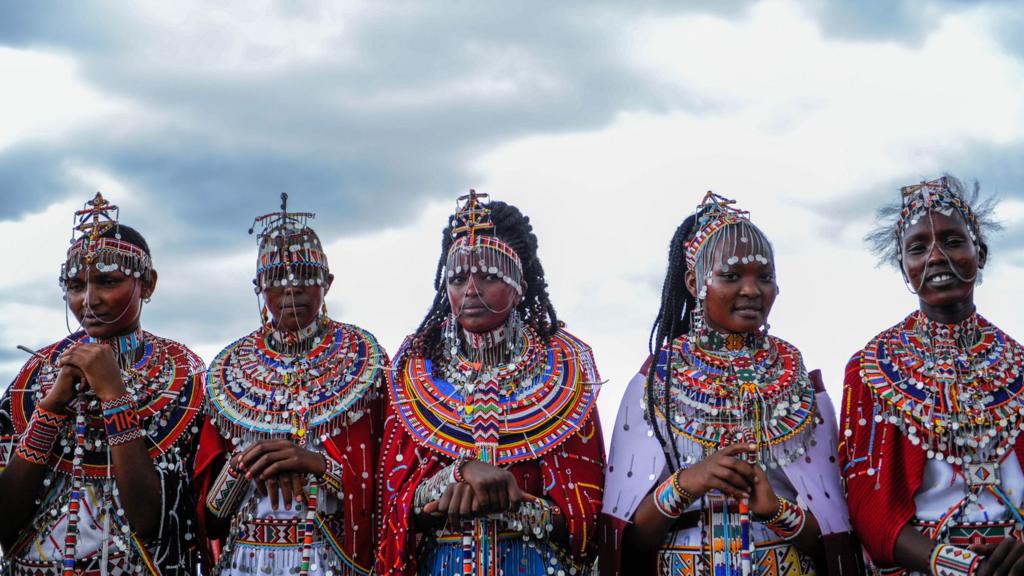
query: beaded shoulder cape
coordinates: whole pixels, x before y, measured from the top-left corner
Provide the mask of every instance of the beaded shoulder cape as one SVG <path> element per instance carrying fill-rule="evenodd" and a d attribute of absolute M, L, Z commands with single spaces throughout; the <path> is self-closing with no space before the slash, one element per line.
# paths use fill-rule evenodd
<path fill-rule="evenodd" d="M 135 400 L 150 457 L 156 461 L 184 436 L 190 437 L 199 433 L 195 418 L 201 412 L 202 396 L 201 375 L 204 366 L 202 360 L 182 344 L 142 331 L 143 355 L 129 370 L 121 370 L 129 393 Z M 52 367 L 62 352 L 73 344 L 86 341 L 87 335 L 80 331 L 39 351 L 47 359 L 31 358 L 10 387 L 13 425 L 19 434 L 24 433 L 36 405 L 55 383 L 58 371 Z M 101 407 L 97 397 L 89 391 L 85 395 L 87 419 L 86 440 L 81 462 L 85 477 L 110 478 L 110 467 Z M 67 427 L 51 455 L 50 466 L 61 473 L 70 474 L 72 470 L 75 443 L 72 428 Z"/>
<path fill-rule="evenodd" d="M 899 323 L 876 336 L 860 354 L 861 376 L 876 402 L 875 421 L 896 424 L 907 436 L 909 441 L 927 451 L 929 457 L 945 459 L 952 464 L 970 463 L 972 457 L 992 449 L 1000 456 L 1010 450 L 1024 423 L 1024 380 L 1020 371 L 1024 356 L 1021 345 L 977 313 L 961 325 L 944 325 L 931 322 L 918 310 Z"/>
<path fill-rule="evenodd" d="M 704 457 L 708 452 L 735 441 L 754 442 L 762 454 L 771 453 L 765 464 L 769 466 L 785 465 L 803 454 L 819 418 L 815 405 L 815 388 L 808 375 L 799 350 L 787 342 L 774 336 L 759 338 L 754 346 L 730 343 L 728 338 L 714 351 L 695 344 L 695 336 L 683 335 L 663 347 L 654 366 L 653 390 L 656 419 L 663 423 L 667 421 L 672 433 L 689 441 L 690 449 L 682 452 L 695 461 Z M 663 399 L 666 393 L 666 379 L 670 374 L 672 382 L 667 391 L 670 413 L 666 419 Z"/>
<path fill-rule="evenodd" d="M 376 394 L 375 383 L 385 377 L 386 357 L 372 334 L 356 326 L 328 320 L 319 341 L 307 353 L 297 356 L 282 355 L 271 347 L 271 329 L 263 327 L 235 341 L 218 354 L 209 368 L 206 385 L 211 417 L 222 436 L 234 444 L 272 438 L 306 436 L 315 444 L 320 444 L 329 437 L 340 434 L 344 426 L 359 419 Z M 305 427 L 301 431 L 296 428 L 300 410 Z"/>
<path fill-rule="evenodd" d="M 504 388 L 499 400 L 500 432 L 495 464 L 502 465 L 536 459 L 553 450 L 579 430 L 594 407 L 600 383 L 589 346 L 563 330 L 553 335 L 547 345 L 530 329 L 525 329 L 522 336 L 525 340 L 522 356 L 517 361 L 497 367 L 499 381 Z M 467 360 L 457 355 L 451 358 L 440 376 L 435 376 L 431 359 L 409 353 L 411 338 L 407 338 L 396 356 L 395 366 L 399 368 L 390 380 L 393 407 L 404 427 L 417 444 L 451 458 L 472 457 L 474 450 L 471 407 L 466 404 L 467 384 L 464 378 L 475 369 Z"/>

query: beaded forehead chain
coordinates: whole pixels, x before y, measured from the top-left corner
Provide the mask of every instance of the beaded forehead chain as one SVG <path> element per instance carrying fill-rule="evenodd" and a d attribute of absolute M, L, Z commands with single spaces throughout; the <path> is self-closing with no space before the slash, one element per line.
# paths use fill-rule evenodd
<path fill-rule="evenodd" d="M 445 277 L 450 278 L 463 273 L 474 274 L 482 272 L 496 275 L 522 295 L 522 266 L 520 258 L 512 246 L 495 235 L 495 225 L 491 219 L 491 212 L 484 200 L 488 199 L 488 194 L 479 194 L 472 188 L 469 193 L 458 198 L 457 207 L 451 232 L 454 241 L 447 255 Z"/>
<path fill-rule="evenodd" d="M 248 234 L 256 234 L 259 248 L 255 283 L 257 292 L 273 287 L 308 285 L 326 285 L 329 274 L 328 262 L 319 237 L 307 223 L 316 217 L 312 212 L 288 212 L 288 193 L 281 193 L 281 210 L 255 218 Z"/>
<path fill-rule="evenodd" d="M 98 191 L 93 199 L 85 203 L 84 207 L 74 213 L 72 236 L 66 259 L 61 269 L 60 284 L 66 289 L 67 281 L 89 266 L 94 266 L 97 271 L 105 273 L 119 271 L 130 277 L 147 279 L 152 268 L 151 258 L 142 248 L 122 239 L 118 228 L 119 208 L 105 199 Z M 112 228 L 116 229 L 113 237 L 103 235 Z"/>
<path fill-rule="evenodd" d="M 749 212 L 734 208 L 735 201 L 709 191 L 705 195 L 697 211 L 696 231 L 692 239 L 686 243 L 686 257 L 689 267 L 693 268 L 701 251 L 715 234 L 728 225 L 743 221 L 749 221 Z"/>
<path fill-rule="evenodd" d="M 909 226 L 914 224 L 924 215 L 930 211 L 935 211 L 948 216 L 955 210 L 959 213 L 967 224 L 972 240 L 977 242 L 980 235 L 980 228 L 975 214 L 967 202 L 949 186 L 948 178 L 944 176 L 930 181 L 923 181 L 918 184 L 901 187 L 902 210 L 897 221 L 896 232 L 897 238 L 901 238 Z"/>

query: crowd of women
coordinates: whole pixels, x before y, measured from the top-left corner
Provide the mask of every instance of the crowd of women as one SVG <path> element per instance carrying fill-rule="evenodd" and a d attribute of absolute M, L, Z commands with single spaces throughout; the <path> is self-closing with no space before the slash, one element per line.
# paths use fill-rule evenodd
<path fill-rule="evenodd" d="M 869 238 L 873 250 L 899 270 L 920 308 L 881 332 L 848 361 L 838 419 L 818 371 L 806 369 L 799 348 L 767 332 L 777 289 L 772 243 L 735 202 L 709 192 L 671 236 L 666 274 L 645 360 L 624 391 L 607 454 L 595 403 L 601 382 L 591 351 L 555 314 L 530 220 L 514 206 L 473 193 L 460 198 L 442 233 L 433 302 L 415 330 L 390 359 L 370 331 L 329 318 L 324 300 L 335 279 L 309 213 L 282 210 L 256 218 L 257 262 L 253 285 L 262 310 L 257 329 L 223 348 L 208 368 L 188 347 L 142 330 L 139 318 L 159 278 L 145 238 L 119 220 L 118 209 L 99 194 L 76 213 L 77 225 L 59 277 L 68 309 L 82 329 L 34 352 L 0 402 L 0 572 L 17 576 L 182 575 L 536 575 L 796 576 L 812 574 L 914 573 L 956 576 L 1024 573 L 1021 506 L 1024 494 L 1024 412 L 1021 346 L 975 310 L 974 294 L 987 260 L 994 205 L 950 176 L 901 188 L 899 200 L 879 212 L 879 227 Z"/>

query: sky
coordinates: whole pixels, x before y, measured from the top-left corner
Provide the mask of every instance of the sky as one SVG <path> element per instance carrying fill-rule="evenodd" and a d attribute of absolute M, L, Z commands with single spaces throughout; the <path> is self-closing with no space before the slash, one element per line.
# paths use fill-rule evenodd
<path fill-rule="evenodd" d="M 393 352 L 430 307 L 441 230 L 459 195 L 472 188 L 521 207 L 535 227 L 554 305 L 568 329 L 591 345 L 605 382 L 598 405 L 606 427 L 613 419 L 626 384 L 646 358 L 672 233 L 708 190 L 736 199 L 775 244 L 779 293 L 769 331 L 799 346 L 809 368 L 821 368 L 834 402 L 839 401 L 844 363 L 872 337 L 917 306 L 896 270 L 879 266 L 862 241 L 878 206 L 897 199 L 900 186 L 952 172 L 1002 199 L 997 214 L 1006 230 L 991 239 L 990 262 L 976 296 L 981 313 L 1011 334 L 1024 334 L 1024 310 L 1016 303 L 1024 274 L 1024 11 L 1016 2 L 935 0 L 632 2 L 294 2 L 0 2 L 0 242 L 5 273 L 0 276 L 0 381 L 9 382 L 27 357 L 15 345 L 42 347 L 69 332 L 57 276 L 71 233 L 72 213 L 98 190 L 121 208 L 121 219 L 147 236 L 160 277 L 142 320 L 147 331 L 184 342 L 209 361 L 223 346 L 256 327 L 255 242 L 247 232 L 255 216 L 277 209 L 279 193 L 289 192 L 291 208 L 313 212 L 336 280 L 327 300 L 332 317 L 370 329 Z"/>

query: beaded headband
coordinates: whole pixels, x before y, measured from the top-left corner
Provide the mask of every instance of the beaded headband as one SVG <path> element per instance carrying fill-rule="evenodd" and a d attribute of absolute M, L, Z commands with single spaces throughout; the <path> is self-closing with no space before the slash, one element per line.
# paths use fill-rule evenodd
<path fill-rule="evenodd" d="M 329 265 L 318 236 L 307 223 L 315 217 L 315 213 L 303 212 L 289 212 L 287 208 L 288 193 L 281 193 L 281 211 L 256 217 L 248 233 L 257 235 L 258 245 L 258 256 L 255 283 L 257 293 L 270 287 L 326 285 L 329 277 Z"/>
<path fill-rule="evenodd" d="M 129 277 L 140 278 L 148 278 L 152 267 L 151 256 L 140 247 L 122 239 L 118 228 L 119 208 L 111 204 L 98 191 L 93 199 L 85 203 L 82 209 L 75 212 L 71 243 L 61 270 L 59 282 L 65 290 L 68 281 L 90 266 L 102 273 L 118 271 Z M 112 228 L 116 229 L 113 237 L 102 237 L 102 235 Z"/>
<path fill-rule="evenodd" d="M 448 251 L 445 269 L 445 278 L 450 278 L 463 273 L 474 274 L 483 272 L 497 276 L 522 295 L 522 282 L 523 272 L 520 257 L 510 244 L 495 236 L 495 226 L 491 219 L 491 211 L 482 200 L 488 198 L 488 194 L 478 194 L 472 188 L 469 194 L 459 197 L 451 233 L 454 241 Z"/>
<path fill-rule="evenodd" d="M 699 254 L 713 236 L 728 225 L 743 221 L 749 222 L 749 212 L 736 209 L 732 206 L 736 202 L 709 191 L 705 195 L 697 211 L 696 231 L 692 239 L 686 243 L 685 256 L 689 268 L 694 269 Z"/>
<path fill-rule="evenodd" d="M 975 214 L 967 202 L 949 186 L 947 176 L 929 181 L 924 181 L 918 184 L 901 187 L 902 208 L 896 226 L 896 236 L 901 239 L 907 227 L 916 223 L 920 217 L 930 211 L 935 211 L 948 216 L 955 210 L 959 213 L 967 224 L 972 240 L 977 242 L 980 237 L 980 227 Z"/>

